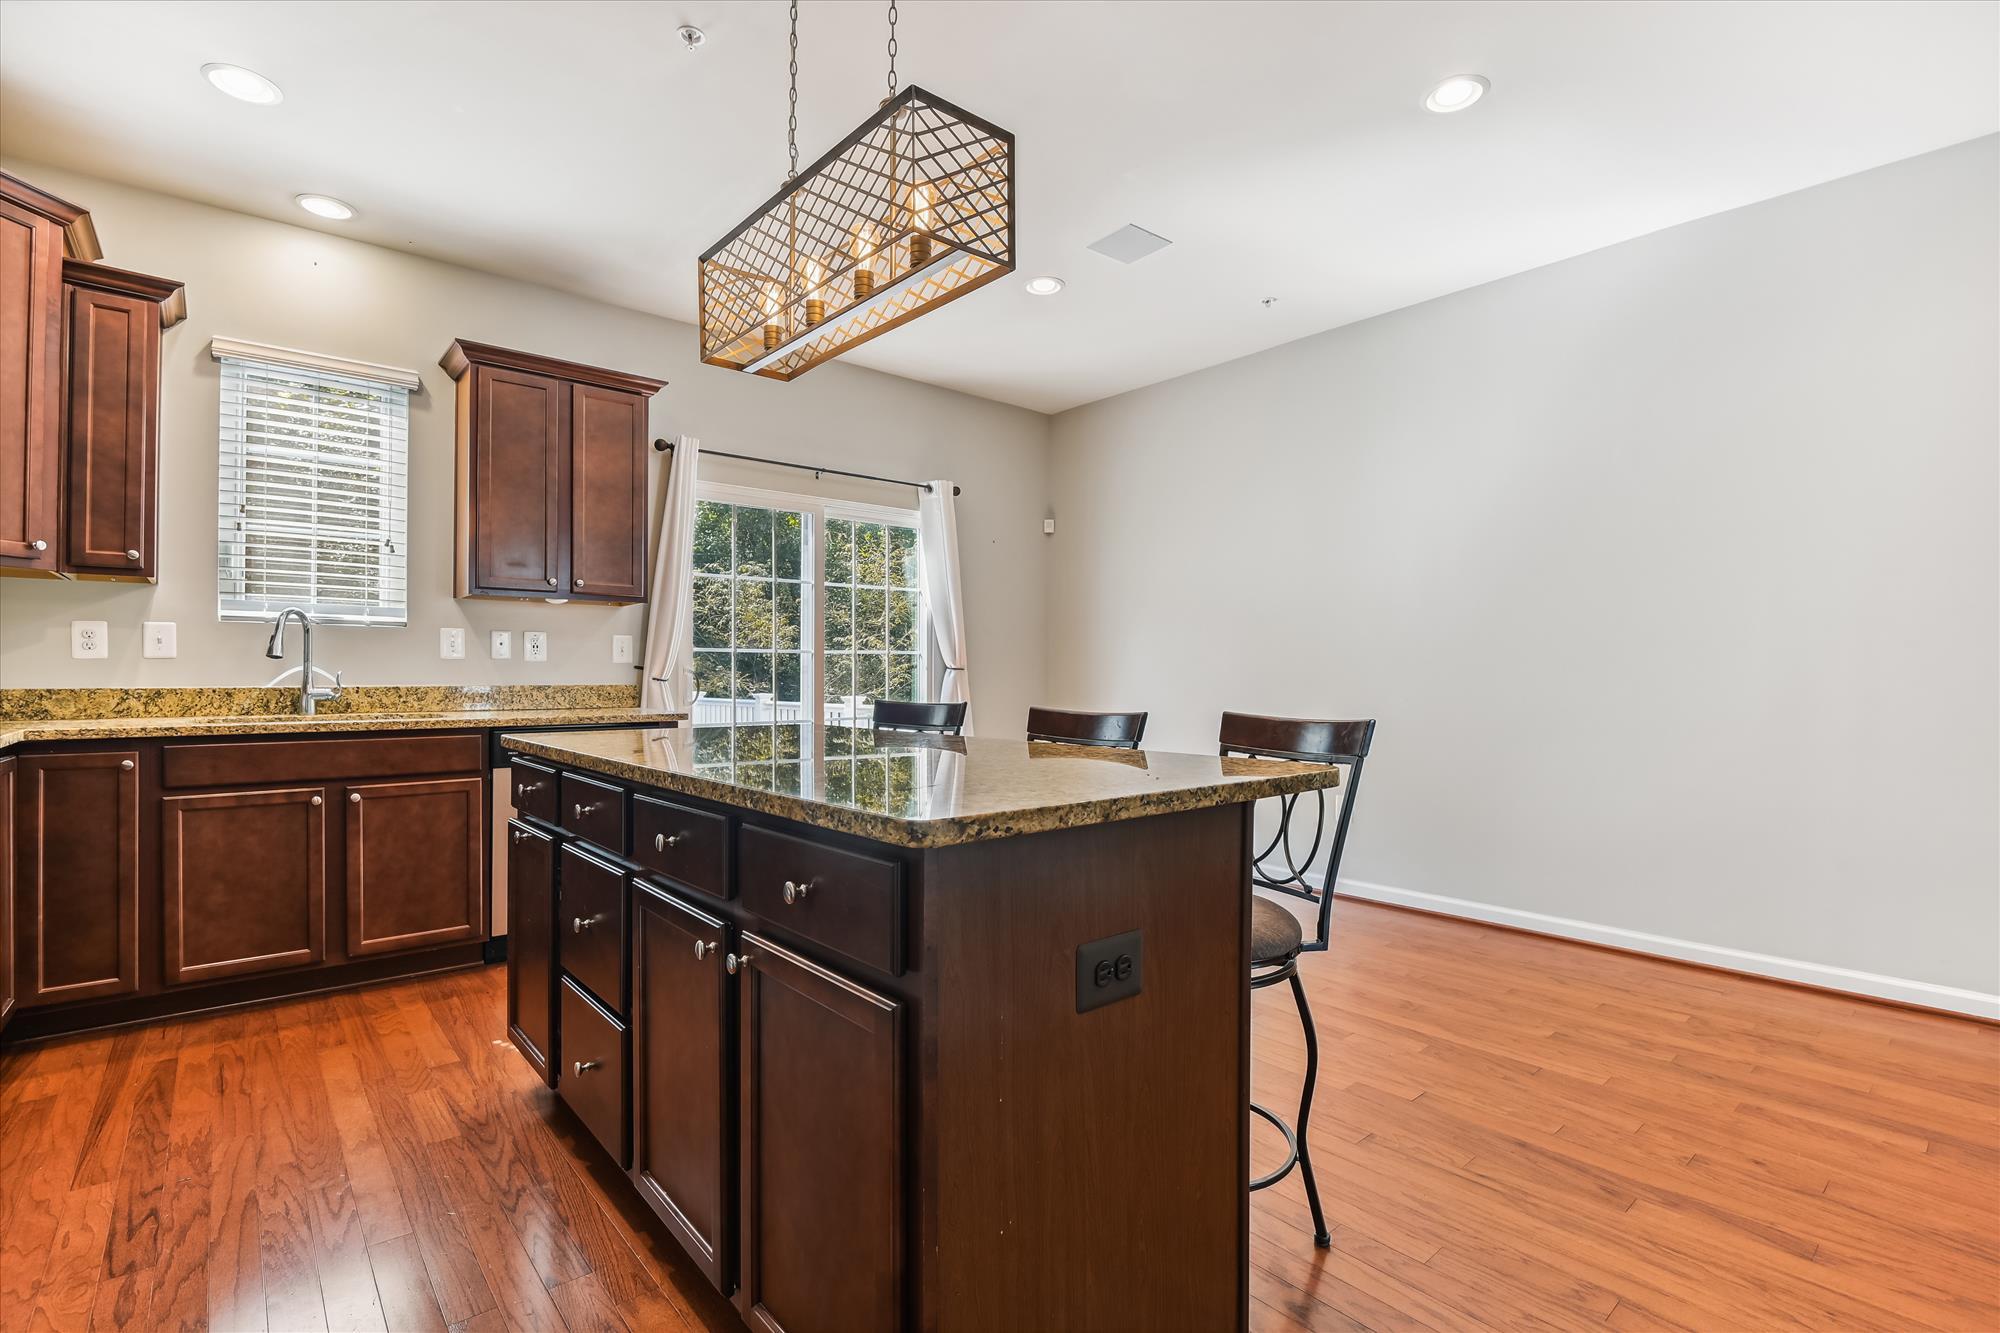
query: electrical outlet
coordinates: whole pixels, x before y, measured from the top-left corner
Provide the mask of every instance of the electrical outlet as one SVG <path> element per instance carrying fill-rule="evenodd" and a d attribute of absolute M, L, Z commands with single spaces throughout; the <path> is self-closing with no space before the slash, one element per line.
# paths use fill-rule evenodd
<path fill-rule="evenodd" d="M 177 622 L 162 622 L 150 621 L 143 623 L 142 653 L 145 658 L 173 658 L 177 656 Z"/>
<path fill-rule="evenodd" d="M 461 627 L 442 627 L 440 631 L 440 656 L 444 659 L 463 659 L 465 655 L 465 630 Z"/>
<path fill-rule="evenodd" d="M 626 634 L 612 635 L 611 646 L 611 661 L 615 664 L 631 664 L 634 659 L 634 636 Z"/>
<path fill-rule="evenodd" d="M 71 621 L 70 625 L 71 631 L 71 655 L 73 659 L 108 659 L 108 624 L 103 621 Z"/>
<path fill-rule="evenodd" d="M 523 659 L 532 662 L 547 661 L 548 639 L 546 632 L 536 631 L 524 631 L 523 636 Z"/>
<path fill-rule="evenodd" d="M 512 633 L 504 630 L 491 631 L 490 644 L 490 657 L 495 660 L 506 660 L 512 657 Z"/>

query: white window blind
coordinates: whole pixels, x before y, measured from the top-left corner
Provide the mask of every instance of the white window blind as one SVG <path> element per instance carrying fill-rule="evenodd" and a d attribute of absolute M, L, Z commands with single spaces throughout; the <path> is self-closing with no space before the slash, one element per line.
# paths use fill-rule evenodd
<path fill-rule="evenodd" d="M 287 606 L 297 606 L 316 619 L 332 623 L 401 626 L 407 621 L 408 388 L 366 377 L 221 354 L 219 506 L 219 614 L 222 619 L 266 619 Z"/>

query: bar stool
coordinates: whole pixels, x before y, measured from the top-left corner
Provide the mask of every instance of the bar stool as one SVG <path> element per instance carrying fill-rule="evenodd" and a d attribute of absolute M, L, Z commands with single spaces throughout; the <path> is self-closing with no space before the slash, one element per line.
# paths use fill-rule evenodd
<path fill-rule="evenodd" d="M 878 700 L 873 707 L 873 726 L 875 730 L 957 735 L 961 734 L 968 708 L 967 702 L 948 703 L 914 702 Z"/>
<path fill-rule="evenodd" d="M 1145 712 L 1081 712 L 1030 706 L 1026 729 L 1028 740 L 1129 749 L 1138 749 L 1148 716 Z"/>
<path fill-rule="evenodd" d="M 1292 823 L 1303 792 L 1280 797 L 1280 824 L 1272 839 L 1251 861 L 1252 886 L 1307 900 L 1317 907 L 1317 932 L 1306 940 L 1296 915 L 1279 904 L 1253 892 L 1251 907 L 1250 988 L 1256 990 L 1289 981 L 1305 1036 L 1307 1058 L 1296 1131 L 1274 1112 L 1253 1101 L 1250 1110 L 1275 1126 L 1286 1139 L 1287 1158 L 1278 1168 L 1250 1182 L 1252 1192 L 1270 1187 L 1299 1167 L 1311 1212 L 1316 1247 L 1330 1246 L 1311 1161 L 1307 1136 L 1317 1072 L 1317 1031 L 1297 969 L 1300 954 L 1328 949 L 1331 905 L 1363 763 L 1372 743 L 1375 721 L 1300 720 L 1224 712 L 1219 731 L 1219 753 L 1345 766 L 1344 782 L 1336 791 L 1337 809 L 1325 869 L 1317 887 L 1307 878 L 1328 831 L 1325 789 L 1316 789 L 1312 843 L 1301 860 L 1292 851 Z M 1282 869 L 1273 860 L 1282 851 Z"/>

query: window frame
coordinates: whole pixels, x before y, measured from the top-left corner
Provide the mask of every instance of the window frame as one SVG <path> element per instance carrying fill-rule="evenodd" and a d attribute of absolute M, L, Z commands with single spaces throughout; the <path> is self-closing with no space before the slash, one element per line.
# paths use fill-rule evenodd
<path fill-rule="evenodd" d="M 348 602 L 352 610 L 327 609 L 316 574 L 305 608 L 316 624 L 354 628 L 406 629 L 410 622 L 411 580 L 409 503 L 411 483 L 412 428 L 410 396 L 417 390 L 389 368 L 376 368 L 357 363 L 312 364 L 313 358 L 275 348 L 266 356 L 254 344 L 223 346 L 220 339 L 210 350 L 219 367 L 216 415 L 216 608 L 218 623 L 268 623 L 282 607 L 231 606 L 225 588 L 232 580 L 245 590 L 237 600 L 249 602 L 250 541 L 242 526 L 232 533 L 225 530 L 225 506 L 231 497 L 247 494 L 250 450 L 244 419 L 232 420 L 226 396 L 233 364 L 247 367 L 253 376 L 282 377 L 304 387 L 350 381 L 382 394 L 401 393 L 400 447 L 392 455 L 393 468 L 378 469 L 376 495 L 384 496 L 379 534 L 393 544 L 390 555 L 399 569 L 400 605 L 389 615 L 390 603 L 379 598 L 367 603 Z M 233 459 L 238 468 L 234 479 L 227 473 Z M 374 587 L 378 593 L 389 580 L 381 578 Z"/>
<path fill-rule="evenodd" d="M 824 725 L 826 656 L 824 623 L 826 523 L 830 519 L 891 524 L 916 530 L 921 544 L 920 510 L 913 504 L 907 507 L 830 498 L 804 493 L 696 479 L 696 501 L 787 510 L 808 515 L 801 569 L 811 575 L 801 581 L 809 588 L 811 611 L 809 668 L 813 683 L 809 692 L 802 669 L 800 694 L 811 694 L 810 706 L 800 700 L 809 722 L 816 727 Z M 926 698 L 935 698 L 940 683 L 939 656 L 934 647 L 928 593 L 923 583 L 920 557 L 918 584 L 918 670 Z M 693 646 L 693 586 L 689 586 L 685 614 L 690 654 L 697 650 Z M 701 576 L 691 570 L 690 580 Z"/>

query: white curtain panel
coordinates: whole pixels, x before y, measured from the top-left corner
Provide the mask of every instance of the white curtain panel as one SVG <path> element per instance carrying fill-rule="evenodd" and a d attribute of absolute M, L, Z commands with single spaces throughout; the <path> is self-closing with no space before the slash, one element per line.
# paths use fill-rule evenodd
<path fill-rule="evenodd" d="M 942 656 L 943 675 L 940 701 L 950 703 L 970 700 L 969 678 L 954 483 L 948 480 L 932 480 L 928 491 L 919 494 L 921 575 L 934 635 Z M 974 731 L 969 711 L 963 732 L 970 734 Z"/>
<path fill-rule="evenodd" d="M 647 610 L 641 706 L 652 711 L 684 712 L 690 708 L 693 695 L 693 667 L 690 604 L 692 593 L 692 545 L 696 516 L 696 480 L 700 450 L 698 439 L 681 435 L 669 461 L 655 542 L 650 601 Z"/>

